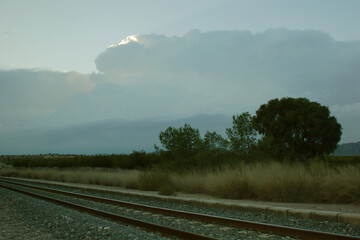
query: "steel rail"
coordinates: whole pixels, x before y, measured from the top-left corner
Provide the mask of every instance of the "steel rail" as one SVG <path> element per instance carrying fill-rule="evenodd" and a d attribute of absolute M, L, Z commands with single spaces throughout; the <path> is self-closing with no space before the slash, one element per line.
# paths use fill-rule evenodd
<path fill-rule="evenodd" d="M 1 187 L 11 190 L 37 198 L 48 201 L 71 208 L 84 212 L 86 212 L 99 217 L 103 217 L 114 221 L 118 221 L 123 223 L 127 225 L 131 225 L 144 228 L 145 229 L 152 232 L 158 232 L 166 236 L 173 237 L 177 237 L 181 239 L 198 240 L 219 240 L 217 239 L 193 233 L 172 228 L 151 223 L 111 213 L 87 207 L 69 202 L 46 196 L 39 194 L 34 193 L 16 188 L 0 184 L 0 188 Z"/>
<path fill-rule="evenodd" d="M 19 183 L 0 179 L 0 181 L 41 190 L 55 192 L 53 193 L 64 194 L 69 196 L 82 198 L 114 205 L 146 211 L 167 215 L 192 219 L 230 226 L 273 234 L 298 238 L 309 240 L 317 239 L 322 240 L 360 240 L 360 237 L 322 232 L 290 227 L 247 221 L 223 217 L 219 217 L 210 215 L 188 212 L 156 207 L 152 207 L 144 205 L 126 202 L 107 198 L 97 197 L 89 195 L 81 194 L 65 191 Z M 20 180 L 25 182 L 27 180 Z"/>

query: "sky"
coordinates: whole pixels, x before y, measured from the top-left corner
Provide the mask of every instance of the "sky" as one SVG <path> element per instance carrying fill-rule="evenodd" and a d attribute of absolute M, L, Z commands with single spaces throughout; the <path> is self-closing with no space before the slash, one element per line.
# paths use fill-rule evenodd
<path fill-rule="evenodd" d="M 208 130 L 215 130 L 224 134 L 226 127 L 231 127 L 231 116 L 247 111 L 254 114 L 258 107 L 273 98 L 290 97 L 305 97 L 328 107 L 343 127 L 342 143 L 360 141 L 360 40 L 359 16 L 360 1 L 354 0 L 239 0 L 235 1 L 223 0 L 170 1 L 164 0 L 145 1 L 45 0 L 0 0 L 0 154 L 73 153 L 125 153 L 137 150 L 153 151 L 153 143 L 158 144 L 158 134 L 168 126 L 180 126 L 187 122 L 200 129 L 203 134 Z"/>

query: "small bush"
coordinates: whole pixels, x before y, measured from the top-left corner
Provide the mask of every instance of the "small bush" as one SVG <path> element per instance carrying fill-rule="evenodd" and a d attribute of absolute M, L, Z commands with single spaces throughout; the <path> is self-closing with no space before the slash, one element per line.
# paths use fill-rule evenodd
<path fill-rule="evenodd" d="M 237 169 L 226 168 L 212 173 L 208 175 L 208 180 L 206 186 L 207 191 L 213 195 L 219 196 L 224 198 L 243 199 L 251 199 L 255 197 L 253 182 L 251 182 L 248 174 L 240 167 L 236 168 Z"/>
<path fill-rule="evenodd" d="M 179 191 L 189 193 L 204 193 L 207 180 L 207 172 L 203 171 L 192 170 L 185 173 L 171 173 L 170 177 L 173 185 L 176 190 Z"/>
<path fill-rule="evenodd" d="M 153 171 L 149 171 L 141 173 L 139 177 L 139 188 L 142 190 L 154 191 L 158 191 L 161 187 L 167 184 L 171 185 L 171 179 L 169 173 L 163 171 L 155 170 L 151 170 Z"/>

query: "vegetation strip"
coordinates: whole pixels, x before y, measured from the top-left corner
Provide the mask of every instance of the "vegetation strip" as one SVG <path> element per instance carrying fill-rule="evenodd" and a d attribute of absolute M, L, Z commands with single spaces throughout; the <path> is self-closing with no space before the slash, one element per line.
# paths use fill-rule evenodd
<path fill-rule="evenodd" d="M 1 187 L 5 188 L 25 194 L 41 199 L 72 208 L 89 213 L 93 215 L 102 217 L 110 219 L 115 221 L 119 221 L 125 224 L 130 225 L 141 227 L 153 232 L 159 232 L 166 236 L 175 236 L 181 239 L 198 240 L 217 240 L 217 239 L 180 230 L 167 227 L 146 222 L 118 215 L 87 207 L 72 203 L 67 201 L 60 200 L 42 195 L 29 192 L 29 191 L 22 190 L 12 187 L 7 186 L 0 184 Z"/>
<path fill-rule="evenodd" d="M 43 168 L 16 168 L 0 169 L 0 175 L 10 177 L 18 177 L 51 180 L 55 181 L 121 187 L 128 189 L 134 189 L 156 191 L 160 194 L 171 195 L 177 192 L 205 194 L 227 199 L 243 199 L 280 202 L 307 203 L 359 204 L 360 195 L 360 172 L 360 164 L 351 163 L 337 166 L 328 166 L 324 163 L 314 162 L 308 165 L 297 163 L 288 164 L 275 162 L 255 162 L 250 164 L 240 163 L 236 165 L 225 165 L 221 168 L 213 169 L 191 169 L 185 172 L 179 172 L 171 170 L 150 169 L 146 170 L 102 169 L 95 169 L 83 168 L 79 169 Z M 172 191 L 165 191 L 167 185 Z"/>
<path fill-rule="evenodd" d="M 235 226 L 241 228 L 249 229 L 258 231 L 280 235 L 294 237 L 299 237 L 303 239 L 322 239 L 335 240 L 360 239 L 359 237 L 342 235 L 322 232 L 306 230 L 303 229 L 286 227 L 268 224 L 265 224 L 253 222 L 234 219 L 221 217 L 217 217 L 209 215 L 201 214 L 197 214 L 188 212 L 171 210 L 162 208 L 152 207 L 105 198 L 96 197 L 84 194 L 80 194 L 41 187 L 18 183 L 1 179 L 0 181 L 13 184 L 32 188 L 42 190 L 63 194 L 71 196 L 84 198 L 95 201 L 121 206 L 133 208 L 140 210 L 150 211 L 162 214 L 193 219 L 215 223 L 225 225 Z"/>

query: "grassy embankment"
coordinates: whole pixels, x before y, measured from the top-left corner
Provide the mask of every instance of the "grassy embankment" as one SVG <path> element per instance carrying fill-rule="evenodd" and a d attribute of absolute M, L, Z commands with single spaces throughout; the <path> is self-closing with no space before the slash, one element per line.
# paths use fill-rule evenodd
<path fill-rule="evenodd" d="M 82 168 L 78 169 L 32 168 L 18 168 L 0 169 L 0 175 L 42 179 L 90 184 L 95 184 L 156 191 L 163 194 L 171 194 L 175 191 L 189 193 L 204 193 L 226 198 L 245 199 L 291 202 L 313 202 L 336 203 L 360 203 L 360 164 L 346 164 L 329 167 L 324 163 L 302 164 L 298 163 L 290 164 L 283 164 L 276 162 L 267 163 L 239 164 L 235 167 L 221 167 L 210 170 L 192 170 L 181 173 L 173 171 L 165 171 L 155 170 L 143 171 L 135 170 L 101 169 Z"/>

